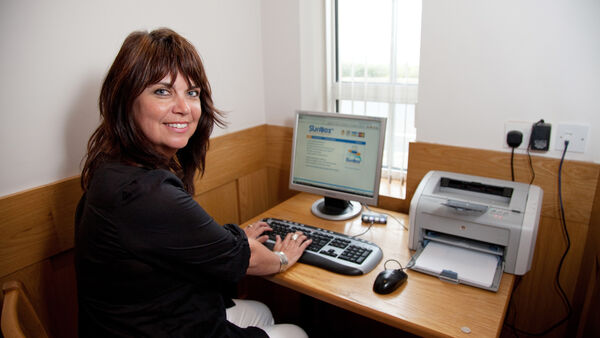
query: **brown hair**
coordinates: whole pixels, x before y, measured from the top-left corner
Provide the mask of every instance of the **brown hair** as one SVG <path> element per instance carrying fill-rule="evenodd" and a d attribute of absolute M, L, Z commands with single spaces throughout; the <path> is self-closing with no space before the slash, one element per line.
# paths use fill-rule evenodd
<path fill-rule="evenodd" d="M 208 148 L 210 135 L 215 124 L 223 126 L 223 113 L 214 107 L 211 95 L 211 89 L 200 58 L 194 47 L 184 38 L 170 29 L 162 28 L 149 33 L 143 31 L 133 32 L 125 40 L 104 80 L 99 97 L 99 107 L 101 118 L 101 124 L 92 135 L 88 143 L 87 152 L 81 178 L 81 184 L 84 191 L 88 188 L 95 171 L 101 164 L 110 161 L 118 161 L 134 163 L 145 167 L 170 169 L 181 178 L 187 191 L 193 195 L 194 189 L 194 177 L 197 170 L 204 174 L 206 152 Z M 136 124 L 132 112 L 133 102 L 147 86 L 157 83 L 164 78 L 169 73 L 174 83 L 177 73 L 186 78 L 188 85 L 192 83 L 200 88 L 201 113 L 197 128 L 185 147 L 177 151 L 175 158 L 169 159 L 157 151 Z"/>

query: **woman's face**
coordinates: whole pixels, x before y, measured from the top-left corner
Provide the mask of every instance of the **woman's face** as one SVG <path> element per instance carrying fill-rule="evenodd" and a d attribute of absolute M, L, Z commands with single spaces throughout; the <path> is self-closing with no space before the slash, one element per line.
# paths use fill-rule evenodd
<path fill-rule="evenodd" d="M 148 86 L 133 102 L 133 112 L 135 121 L 144 134 L 159 152 L 170 158 L 174 156 L 177 150 L 183 148 L 195 131 L 201 114 L 200 89 L 195 83 L 188 86 L 186 79 L 178 74 L 172 86 L 170 84 L 172 79 L 170 73 L 158 83 Z"/>

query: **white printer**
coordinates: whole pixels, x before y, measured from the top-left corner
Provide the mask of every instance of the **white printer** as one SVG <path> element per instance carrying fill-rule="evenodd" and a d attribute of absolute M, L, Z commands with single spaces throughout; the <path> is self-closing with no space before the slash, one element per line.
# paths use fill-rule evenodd
<path fill-rule="evenodd" d="M 542 203 L 543 191 L 537 186 L 502 180 L 442 171 L 430 171 L 421 181 L 411 201 L 409 213 L 409 248 L 416 251 L 408 265 L 411 269 L 434 275 L 444 280 L 470 285 L 497 292 L 503 272 L 522 275 L 530 270 L 534 251 Z"/>

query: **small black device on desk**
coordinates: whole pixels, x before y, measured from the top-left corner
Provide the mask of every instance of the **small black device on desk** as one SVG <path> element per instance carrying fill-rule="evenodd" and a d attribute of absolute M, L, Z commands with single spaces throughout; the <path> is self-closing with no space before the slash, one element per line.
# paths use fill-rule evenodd
<path fill-rule="evenodd" d="M 346 275 L 361 275 L 369 272 L 376 267 L 383 257 L 382 251 L 375 243 L 343 234 L 312 226 L 291 221 L 272 218 L 266 218 L 261 221 L 266 222 L 274 230 L 268 232 L 269 239 L 264 243 L 268 248 L 272 250 L 275 243 L 275 236 L 278 235 L 283 239 L 288 233 L 299 231 L 314 241 L 307 248 L 299 260 L 299 262 L 316 266 L 334 272 Z"/>
<path fill-rule="evenodd" d="M 380 272 L 376 278 L 373 287 L 373 291 L 379 294 L 389 294 L 395 290 L 404 283 L 407 279 L 407 274 L 401 269 L 387 269 Z"/>
<path fill-rule="evenodd" d="M 373 291 L 379 294 L 388 294 L 394 291 L 399 287 L 406 281 L 408 277 L 401 263 L 394 259 L 387 259 L 384 264 L 384 270 L 379 273 L 376 278 L 373 285 Z M 388 269 L 386 265 L 390 262 L 395 262 L 401 267 L 398 269 Z"/>

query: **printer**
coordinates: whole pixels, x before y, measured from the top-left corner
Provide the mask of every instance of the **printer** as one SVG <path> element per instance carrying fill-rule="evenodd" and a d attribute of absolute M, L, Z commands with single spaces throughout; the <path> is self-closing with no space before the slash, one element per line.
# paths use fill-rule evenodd
<path fill-rule="evenodd" d="M 503 272 L 519 275 L 523 275 L 530 270 L 534 251 L 542 203 L 543 192 L 540 187 L 522 183 L 442 171 L 430 171 L 423 178 L 411 200 L 409 214 L 409 248 L 416 251 L 408 265 L 411 269 L 434 275 L 443 280 L 470 285 L 497 292 Z"/>

